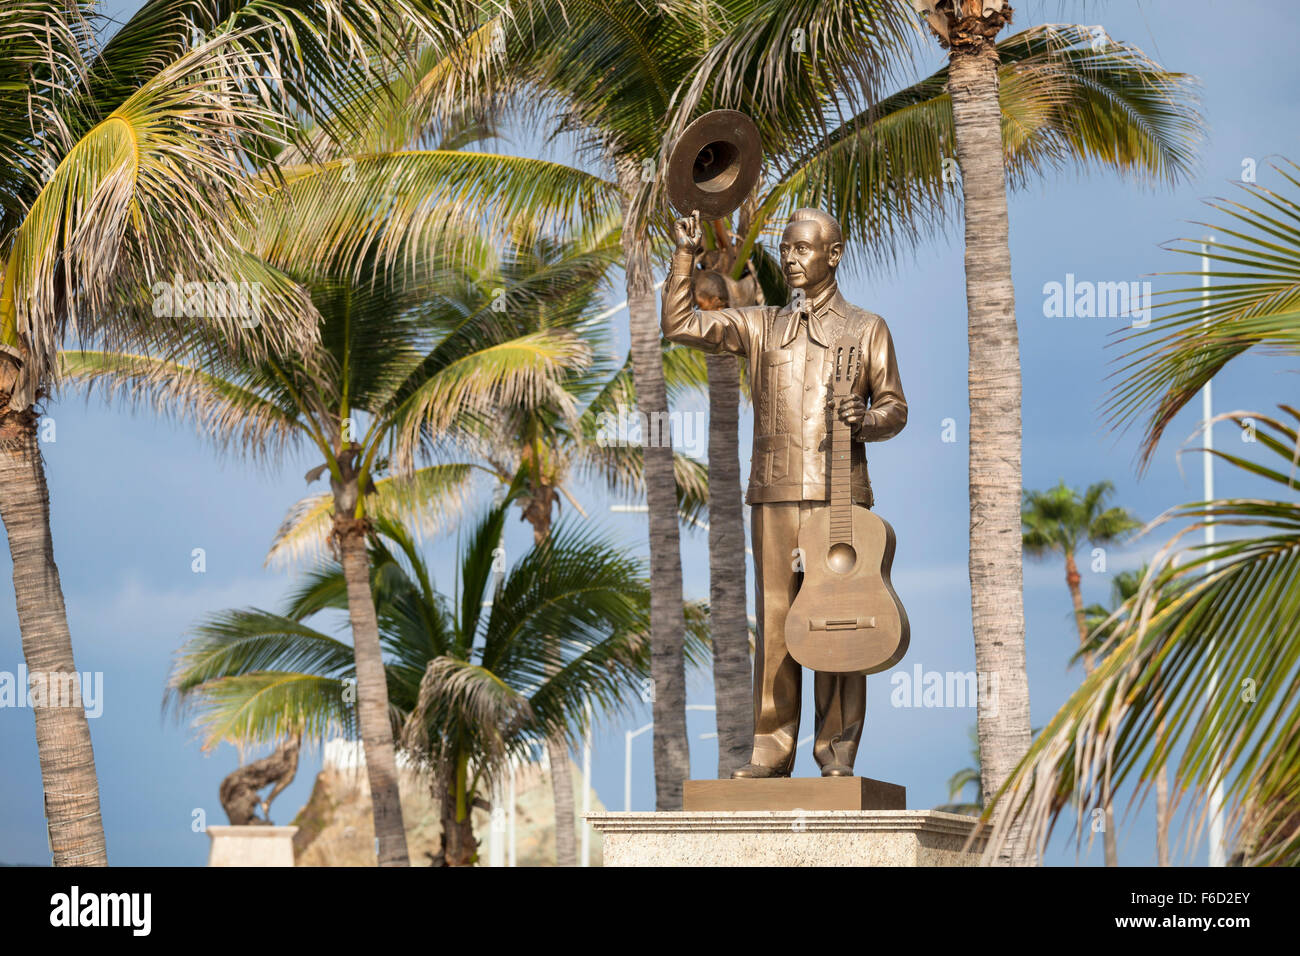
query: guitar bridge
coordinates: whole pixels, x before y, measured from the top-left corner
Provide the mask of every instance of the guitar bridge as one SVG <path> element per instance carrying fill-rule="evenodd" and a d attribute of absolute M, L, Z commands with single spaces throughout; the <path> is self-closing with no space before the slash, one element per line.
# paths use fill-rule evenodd
<path fill-rule="evenodd" d="M 872 628 L 876 628 L 876 618 L 872 616 L 860 616 L 855 618 L 839 619 L 809 618 L 809 630 L 814 631 L 822 630 L 827 631 L 850 630 Z"/>

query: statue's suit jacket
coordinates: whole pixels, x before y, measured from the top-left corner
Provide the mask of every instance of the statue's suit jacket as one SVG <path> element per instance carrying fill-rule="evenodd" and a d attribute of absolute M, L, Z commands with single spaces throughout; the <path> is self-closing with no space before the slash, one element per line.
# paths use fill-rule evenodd
<path fill-rule="evenodd" d="M 870 405 L 865 421 L 853 432 L 851 479 L 853 500 L 870 508 L 873 503 L 863 442 L 885 440 L 899 433 L 907 422 L 907 411 L 892 340 L 883 318 L 846 302 L 836 289 L 809 310 L 806 335 L 800 333 L 800 314 L 789 307 L 761 306 L 697 312 L 692 308 L 691 282 L 693 259 L 691 252 L 677 249 L 663 293 L 662 330 L 668 340 L 711 352 L 735 354 L 747 358 L 755 413 L 754 443 L 746 502 L 752 504 L 795 501 L 824 501 L 829 499 L 828 448 L 835 411 L 830 401 L 832 374 L 830 347 L 845 331 L 857 338 L 864 356 L 852 389 Z"/>

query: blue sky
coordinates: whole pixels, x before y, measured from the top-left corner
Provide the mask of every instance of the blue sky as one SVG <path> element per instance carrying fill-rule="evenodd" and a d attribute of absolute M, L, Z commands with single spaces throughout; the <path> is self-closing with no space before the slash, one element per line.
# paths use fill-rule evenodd
<path fill-rule="evenodd" d="M 55 541 L 79 668 L 104 673 L 104 711 L 91 724 L 112 863 L 202 865 L 209 841 L 190 827 L 196 808 L 222 823 L 217 785 L 237 764 L 233 748 L 202 755 L 189 730 L 162 714 L 162 692 L 171 654 L 203 615 L 234 606 L 276 607 L 293 582 L 291 573 L 262 567 L 269 541 L 287 508 L 308 490 L 301 476 L 316 462 L 307 457 L 267 470 L 220 458 L 189 427 L 64 395 L 48 406 L 58 437 L 45 446 Z M 1207 0 L 1088 5 L 1087 22 L 1103 22 L 1114 38 L 1135 42 L 1168 67 L 1199 76 L 1209 131 L 1195 179 L 1175 189 L 1146 190 L 1101 174 L 1053 176 L 1012 197 L 1011 244 L 1023 367 L 1023 471 L 1027 488 L 1114 480 L 1118 502 L 1146 518 L 1200 495 L 1200 459 L 1187 455 L 1180 470 L 1175 451 L 1195 427 L 1200 404 L 1178 417 L 1150 470 L 1139 479 L 1134 470 L 1135 436 L 1109 432 L 1098 414 L 1118 350 L 1108 345 L 1122 320 L 1045 317 L 1043 286 L 1056 280 L 1135 281 L 1187 265 L 1159 247 L 1173 237 L 1202 235 L 1205 197 L 1229 195 L 1248 158 L 1257 161 L 1260 184 L 1279 185 L 1267 161 L 1299 154 L 1294 53 L 1287 30 L 1259 30 L 1260 22 L 1286 23 L 1294 5 L 1278 1 L 1249 3 L 1252 15 L 1225 18 Z M 927 245 L 889 275 L 842 274 L 848 300 L 882 314 L 891 326 L 910 409 L 909 426 L 898 438 L 868 449 L 878 511 L 894 525 L 899 540 L 893 580 L 912 621 L 912 645 L 899 670 L 971 671 L 974 667 L 967 574 L 966 332 L 960 237 Z M 869 680 L 868 718 L 856 772 L 907 786 L 911 808 L 946 802 L 946 779 L 968 764 L 973 708 L 892 708 L 888 674 Z M 1033 726 L 1045 724 L 1082 676 L 1067 664 L 1076 641 L 1061 564 L 1029 562 L 1024 575 Z M 0 862 L 48 862 L 38 763 L 29 711 L 0 709 Z M 1247 357 L 1215 380 L 1215 410 L 1268 409 L 1295 396 L 1294 368 L 1277 359 Z M 595 740 L 594 785 L 607 807 L 623 804 L 623 733 L 648 721 L 648 707 L 603 723 Z M 1141 811 L 1125 812 L 1127 794 L 1120 794 L 1120 860 L 1132 864 L 1154 863 L 1153 797 Z M 610 498 L 592 487 L 577 490 L 592 520 L 636 550 L 646 550 L 643 518 L 609 512 Z M 1108 601 L 1111 572 L 1139 565 L 1164 541 L 1161 533 L 1111 553 L 1106 575 L 1084 570 L 1084 601 Z M 702 531 L 684 533 L 683 554 L 688 597 L 707 597 L 707 541 Z M 717 762 L 709 712 L 690 712 L 693 776 L 710 777 Z M 16 672 L 22 657 L 10 589 L 0 596 L 0 671 Z M 306 799 L 319 763 L 319 752 L 306 756 L 297 780 L 272 809 L 277 822 L 287 822 Z M 649 734 L 634 742 L 633 810 L 653 808 Z M 1018 6 L 1016 28 L 1063 17 L 1059 4 Z M 439 583 L 451 587 L 450 538 L 431 551 Z M 1250 494 L 1260 486 L 1219 469 L 1220 495 Z M 691 677 L 690 703 L 711 703 L 711 677 L 704 671 Z M 1059 834 L 1048 851 L 1048 863 L 1075 862 L 1073 841 Z M 526 527 L 512 523 L 508 547 L 527 547 Z M 207 572 L 191 572 L 191 551 L 206 550 Z M 815 774 L 810 752 L 803 751 L 795 773 Z M 626 344 L 625 312 L 613 318 L 618 343 Z M 943 442 L 943 420 L 955 420 L 957 441 Z M 9 581 L 8 552 L 0 548 L 0 577 Z M 806 692 L 804 735 L 811 732 L 811 694 Z M 1177 860 L 1203 864 L 1205 847 Z M 1218 443 L 1237 440 L 1228 427 L 1219 426 Z M 1099 863 L 1100 845 L 1079 859 Z M 749 420 L 741 437 L 747 458 Z M 108 3 L 115 12 L 137 4 Z"/>

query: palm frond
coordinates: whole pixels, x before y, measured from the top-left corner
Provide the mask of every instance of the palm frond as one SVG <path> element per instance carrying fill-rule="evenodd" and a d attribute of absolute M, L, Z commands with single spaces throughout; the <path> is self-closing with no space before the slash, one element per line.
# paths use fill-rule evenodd
<path fill-rule="evenodd" d="M 240 234 L 247 250 L 276 264 L 305 264 L 337 271 L 347 265 L 374 262 L 386 269 L 413 268 L 432 251 L 458 249 L 461 236 L 483 234 L 508 236 L 523 223 L 555 231 L 566 231 L 579 222 L 606 219 L 617 210 L 617 195 L 610 183 L 570 166 L 535 159 L 454 149 L 349 155 L 312 165 L 277 169 L 274 179 L 267 178 L 257 209 L 257 219 Z"/>
<path fill-rule="evenodd" d="M 1160 293 L 1150 326 L 1127 333 L 1122 341 L 1131 346 L 1113 375 L 1121 377 L 1106 400 L 1105 411 L 1114 427 L 1125 428 L 1143 419 L 1139 463 L 1145 469 L 1167 427 L 1181 409 L 1229 362 L 1253 348 L 1294 356 L 1300 349 L 1300 203 L 1295 196 L 1300 187 L 1300 167 L 1290 161 L 1276 170 L 1289 186 L 1288 193 L 1275 192 L 1257 184 L 1241 184 L 1241 200 L 1216 199 L 1207 204 L 1226 218 L 1217 225 L 1201 222 L 1219 238 L 1208 244 L 1209 269 L 1169 273 L 1190 281 L 1188 286 Z M 1200 256 L 1202 239 L 1178 239 L 1169 247 L 1178 254 Z"/>
<path fill-rule="evenodd" d="M 1012 819 L 1022 822 L 1032 840 L 1043 841 L 1067 805 L 1092 806 L 1126 779 L 1135 777 L 1140 788 L 1150 788 L 1160 767 L 1175 759 L 1176 793 L 1202 798 L 1219 775 L 1226 782 L 1230 829 L 1249 864 L 1294 863 L 1300 859 L 1300 836 L 1294 821 L 1294 759 L 1300 740 L 1300 501 L 1293 463 L 1300 454 L 1299 412 L 1283 406 L 1289 424 L 1267 415 L 1251 414 L 1259 429 L 1261 455 L 1273 455 L 1282 468 L 1251 468 L 1238 456 L 1218 454 L 1223 460 L 1275 482 L 1281 499 L 1228 499 L 1193 503 L 1172 509 L 1155 522 L 1190 521 L 1157 555 L 1136 593 L 1106 624 L 1115 628 L 1102 646 L 1099 665 L 1054 717 L 998 796 L 991 852 L 1004 840 Z M 1182 540 L 1212 523 L 1221 532 L 1240 536 L 1210 544 L 1182 545 Z M 1248 416 L 1235 412 L 1231 417 L 1245 429 Z M 1193 818 L 1199 832 L 1204 814 Z"/>
<path fill-rule="evenodd" d="M 475 466 L 467 463 L 446 463 L 417 468 L 413 472 L 387 476 L 374 481 L 372 493 L 367 496 L 365 506 L 366 515 L 373 520 L 388 520 L 411 528 L 423 536 L 432 536 L 444 531 L 459 519 L 467 502 Z M 275 535 L 266 559 L 267 564 L 285 566 L 304 560 L 323 557 L 333 516 L 334 502 L 332 493 L 326 492 L 301 499 L 290 508 Z"/>
<path fill-rule="evenodd" d="M 129 406 L 149 406 L 160 412 L 193 422 L 201 435 L 212 440 L 220 448 L 270 458 L 286 452 L 302 439 L 297 410 L 261 393 L 254 383 L 240 383 L 187 364 L 147 355 L 84 350 L 64 350 L 59 353 L 59 380 L 91 397 L 96 391 L 107 400 L 119 399 Z"/>
<path fill-rule="evenodd" d="M 391 416 L 395 467 L 402 470 L 429 435 L 438 435 L 452 427 L 460 415 L 488 412 L 498 406 L 546 406 L 569 418 L 576 417 L 573 398 L 563 386 L 566 376 L 585 367 L 590 362 L 590 350 L 580 338 L 569 331 L 543 329 L 490 345 L 458 357 L 434 369 L 421 368 L 422 380 L 416 379 L 396 395 Z"/>
<path fill-rule="evenodd" d="M 151 77 L 116 108 L 74 141 L 55 135 L 43 141 L 41 160 L 51 170 L 15 230 L 7 237 L 5 286 L 0 301 L 0 342 L 26 350 L 34 374 L 41 378 L 54 369 L 55 354 L 66 330 L 76 333 L 85 318 L 98 336 L 129 337 L 144 292 L 157 277 L 182 274 L 200 281 L 228 281 L 239 274 L 239 264 L 232 259 L 233 226 L 252 194 L 244 165 L 249 139 L 276 140 L 284 126 L 248 86 L 266 64 L 236 46 L 248 34 L 223 34 L 185 53 Z M 283 345 L 299 346 L 311 336 L 312 315 L 299 296 L 292 309 L 267 309 L 262 320 Z M 212 313 L 203 317 L 222 335 L 235 341 L 248 338 L 241 317 Z"/>
<path fill-rule="evenodd" d="M 202 731 L 206 748 L 227 739 L 268 742 L 297 729 L 317 738 L 331 732 L 350 732 L 355 719 L 354 708 L 344 697 L 344 679 L 353 675 L 354 661 L 351 647 L 292 618 L 254 609 L 218 613 L 198 627 L 195 634 L 177 653 L 168 680 L 166 701 L 179 716 L 190 716 Z"/>
<path fill-rule="evenodd" d="M 1070 167 L 1110 169 L 1135 179 L 1174 184 L 1191 173 L 1204 130 L 1192 77 L 1164 70 L 1134 46 L 1110 40 L 1099 46 L 1089 27 L 1041 25 L 998 43 L 1003 148 L 1010 188 L 1019 189 L 1049 173 Z M 858 237 L 848 248 L 852 257 L 866 263 L 893 264 L 900 255 L 950 226 L 961 207 L 956 173 L 952 110 L 946 68 L 863 109 L 803 151 L 778 157 L 775 181 L 763 194 L 747 242 L 752 244 L 761 235 L 775 237 L 793 209 L 808 206 L 823 207 L 837 217 L 846 235 Z"/>

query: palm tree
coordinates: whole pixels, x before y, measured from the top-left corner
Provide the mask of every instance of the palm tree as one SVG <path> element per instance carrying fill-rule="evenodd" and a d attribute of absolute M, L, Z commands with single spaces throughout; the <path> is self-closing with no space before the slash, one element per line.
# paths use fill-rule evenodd
<path fill-rule="evenodd" d="M 506 481 L 512 468 L 522 482 L 518 503 L 522 518 L 532 526 L 535 545 L 541 545 L 551 534 L 562 495 L 576 501 L 565 486 L 574 472 L 600 476 L 613 491 L 642 490 L 645 476 L 643 450 L 635 446 L 602 441 L 602 418 L 619 414 L 636 403 L 629 359 L 613 376 L 573 374 L 565 384 L 567 395 L 587 402 L 579 418 L 566 420 L 562 409 L 534 403 L 500 403 L 491 417 L 469 423 L 469 431 L 477 439 L 499 480 Z M 577 865 L 573 798 L 568 737 L 547 738 L 555 810 L 557 862 L 561 867 Z M 706 504 L 708 477 L 697 461 L 674 452 L 675 481 L 679 517 L 693 519 Z M 583 339 L 594 346 L 602 337 L 599 329 L 586 328 Z M 690 367 L 686 350 L 675 350 L 674 365 Z M 557 327 L 556 318 L 548 309 L 541 326 Z M 675 378 L 665 368 L 667 383 Z"/>
<path fill-rule="evenodd" d="M 428 764 L 441 809 L 443 866 L 472 865 L 478 858 L 470 817 L 514 758 L 526 755 L 540 739 L 574 738 L 584 726 L 587 701 L 609 710 L 628 702 L 647 668 L 645 632 L 648 592 L 643 566 L 598 536 L 561 528 L 501 573 L 494 572 L 509 499 L 486 514 L 470 532 L 459 558 L 458 591 L 450 597 L 438 592 L 423 556 L 408 531 L 386 519 L 377 519 L 369 547 L 373 598 L 380 623 L 393 730 L 413 756 Z M 249 742 L 274 740 L 298 726 L 318 741 L 335 732 L 354 733 L 354 711 L 346 704 L 346 689 L 357 673 L 350 647 L 313 626 L 312 619 L 322 611 L 347 608 L 351 603 L 344 568 L 333 562 L 312 573 L 279 614 L 251 608 L 223 612 L 206 621 L 178 653 L 168 684 L 168 697 L 196 717 L 209 747 L 229 737 Z"/>
<path fill-rule="evenodd" d="M 461 479 L 425 489 L 424 510 L 449 515 L 463 504 L 473 475 L 487 473 L 504 489 L 518 477 L 523 484 L 515 501 L 539 544 L 548 536 L 562 501 L 582 512 L 574 479 L 596 479 L 618 495 L 643 492 L 643 450 L 620 439 L 619 428 L 636 399 L 629 360 L 617 365 L 609 361 L 606 329 L 590 319 L 598 288 L 619 247 L 617 229 L 600 230 L 570 242 L 520 234 L 502 250 L 484 245 L 476 270 L 476 282 L 457 289 L 457 309 L 466 315 L 492 315 L 492 324 L 481 330 L 480 349 L 506 345 L 520 335 L 567 334 L 587 344 L 591 364 L 564 370 L 556 389 L 544 395 L 495 396 L 489 409 L 469 408 L 447 425 L 434 453 L 443 472 Z M 557 815 L 557 849 L 560 865 L 576 865 L 576 844 L 572 828 L 573 794 L 567 740 L 548 742 Z M 276 537 L 271 556 L 295 553 L 319 541 L 330 510 L 329 495 L 315 495 L 296 504 Z M 685 455 L 674 455 L 680 517 L 694 522 L 704 510 L 708 480 L 701 463 Z M 700 387 L 703 377 L 699 355 L 688 348 L 665 349 L 665 372 L 670 394 Z M 505 307 L 495 290 L 527 290 L 529 295 L 513 294 Z"/>
<path fill-rule="evenodd" d="M 1212 454 L 1241 473 L 1271 483 L 1278 494 L 1194 502 L 1168 510 L 1151 527 L 1170 521 L 1189 522 L 1157 555 L 1100 653 L 1096 670 L 1062 707 L 1010 780 L 1004 797 L 1010 815 L 1036 843 L 1071 799 L 1087 804 L 1105 775 L 1118 784 L 1131 774 L 1148 787 L 1181 746 L 1181 754 L 1173 768 L 1173 793 L 1203 795 L 1222 779 L 1239 858 L 1248 865 L 1296 865 L 1300 860 L 1293 795 L 1300 741 L 1300 699 L 1294 666 L 1300 651 L 1300 511 L 1294 462 L 1300 451 L 1300 411 L 1284 405 L 1277 416 L 1237 411 L 1219 418 L 1237 423 L 1251 457 L 1215 449 Z M 1138 346 L 1123 358 L 1125 376 L 1112 393 L 1108 408 L 1117 426 L 1143 418 L 1143 459 L 1148 462 L 1172 416 L 1232 358 L 1260 345 L 1295 358 L 1294 324 L 1300 293 L 1300 168 L 1290 164 L 1275 170 L 1288 187 L 1283 192 L 1248 184 L 1240 201 L 1214 200 L 1209 204 L 1230 220 L 1213 229 L 1222 239 L 1210 246 L 1210 270 L 1175 273 L 1191 281 L 1164 294 L 1150 326 L 1128 335 Z M 1239 535 L 1216 543 L 1184 544 L 1210 524 Z M 1174 243 L 1176 253 L 1201 255 L 1197 239 Z M 1005 820 L 992 839 L 1005 840 Z"/>
<path fill-rule="evenodd" d="M 377 5 L 369 0 L 287 0 L 274 10 L 250 1 L 209 5 L 150 0 L 103 43 L 112 21 L 93 4 L 60 0 L 15 0 L 0 11 L 0 244 L 0 505 L 14 563 L 16 600 L 25 658 L 32 673 L 74 675 L 76 670 L 49 524 L 49 499 L 35 427 L 42 405 L 56 383 L 56 351 L 67 335 L 90 333 L 109 341 L 125 340 L 141 327 L 158 336 L 193 324 L 150 313 L 145 292 L 162 275 L 262 283 L 260 335 L 250 337 L 234 315 L 207 317 L 218 336 L 256 350 L 299 343 L 311 331 L 310 305 L 285 278 L 242 257 L 229 241 L 255 199 L 245 172 L 289 137 L 286 117 L 327 116 L 335 96 L 366 73 L 366 53 L 382 54 L 393 47 L 387 38 L 428 20 L 405 3 Z M 106 853 L 90 733 L 80 706 L 40 706 L 34 710 L 51 850 L 55 865 L 104 865 Z"/>
<path fill-rule="evenodd" d="M 1018 344 L 1009 248 L 1005 169 L 1003 155 L 996 35 L 1010 18 L 1010 6 L 960 0 L 943 0 L 921 7 L 939 39 L 950 51 L 949 93 L 953 112 L 953 146 L 961 175 L 965 223 L 965 263 L 968 309 L 970 440 L 969 463 L 970 529 L 969 569 L 977 670 L 998 675 L 1000 690 L 997 718 L 979 706 L 983 785 L 986 803 L 1031 744 L 1024 639 L 1023 582 L 1016 501 L 1021 487 L 1021 392 Z M 1015 847 L 1007 863 L 1035 862 Z"/>
<path fill-rule="evenodd" d="M 610 178 L 552 163 L 485 152 L 432 156 L 414 174 L 424 187 L 434 182 L 454 199 L 477 201 L 490 197 L 499 222 L 524 215 L 539 223 L 577 209 L 600 216 L 613 205 L 625 223 L 621 233 L 637 402 L 655 432 L 667 420 L 667 398 L 650 273 L 650 239 L 635 200 L 640 184 L 639 158 L 653 156 L 659 147 L 660 125 L 670 87 L 664 85 L 660 59 L 670 62 L 678 45 L 659 13 L 629 4 L 622 8 L 548 0 L 499 10 L 479 10 L 480 21 L 457 49 L 442 48 L 408 58 L 395 85 L 408 91 L 406 96 L 361 97 L 350 115 L 357 130 L 379 130 L 385 153 L 474 106 L 499 106 L 507 93 L 532 114 L 552 106 L 555 125 L 578 131 L 601 158 Z M 650 512 L 652 607 L 656 776 L 660 809 L 680 807 L 681 782 L 689 771 L 686 732 L 680 551 L 671 438 L 665 429 L 644 443 L 645 494 Z M 398 152 L 375 161 L 364 152 L 345 167 L 351 178 L 340 183 L 337 168 L 315 178 L 309 192 L 324 203 L 340 201 L 349 224 L 361 224 L 347 246 L 352 253 L 375 243 L 356 210 L 365 210 L 395 185 L 389 166 L 411 166 Z M 323 236 L 334 240 L 339 221 L 301 213 L 301 203 L 278 209 L 282 233 L 295 248 L 310 249 Z M 443 236 L 474 220 L 449 200 L 430 217 L 427 210 L 403 208 L 411 227 L 403 231 L 404 244 L 415 232 Z M 489 79 L 487 92 L 474 92 L 470 76 Z M 332 163 L 337 166 L 356 144 L 355 139 Z M 449 84 L 468 96 L 447 97 Z"/>
<path fill-rule="evenodd" d="M 1230 780 L 1226 798 L 1235 804 L 1236 841 L 1246 864 L 1295 864 L 1300 854 L 1292 817 L 1296 746 L 1300 736 L 1294 665 L 1300 641 L 1300 510 L 1292 464 L 1300 447 L 1299 412 L 1284 406 L 1281 419 L 1254 412 L 1227 415 L 1277 459 L 1265 462 L 1214 451 L 1244 474 L 1259 475 L 1283 487 L 1289 497 L 1275 501 L 1256 497 L 1196 502 L 1171 509 L 1152 524 L 1178 520 L 1192 522 L 1162 548 L 1134 595 L 1109 616 L 1095 671 L 1061 708 L 1010 780 L 1004 798 L 1035 841 L 1045 840 L 1046 828 L 1067 804 L 1095 805 L 1134 773 L 1141 784 L 1157 787 L 1175 748 L 1184 746 L 1173 772 L 1176 793 L 1206 793 L 1215 777 Z M 1217 528 L 1254 529 L 1254 533 L 1213 545 L 1181 545 L 1184 536 L 1196 534 L 1210 523 Z"/>
<path fill-rule="evenodd" d="M 1100 547 L 1119 542 L 1142 527 L 1142 520 L 1120 507 L 1107 507 L 1107 502 L 1114 491 L 1114 484 L 1108 480 L 1095 483 L 1082 492 L 1067 487 L 1063 479 L 1057 486 L 1044 492 L 1024 490 L 1022 508 L 1022 539 L 1025 552 L 1031 557 L 1044 558 L 1058 554 L 1064 557 L 1067 587 L 1071 597 L 1080 646 L 1086 673 L 1093 671 L 1092 653 L 1088 650 L 1089 632 L 1081 591 L 1081 576 L 1074 556 L 1084 542 Z"/>
<path fill-rule="evenodd" d="M 618 190 L 623 220 L 621 234 L 632 365 L 639 411 L 650 425 L 643 446 L 645 498 L 648 505 L 651 591 L 651 666 L 656 807 L 660 810 L 680 810 L 683 781 L 689 776 L 689 749 L 685 717 L 686 702 L 681 554 L 667 390 L 663 370 L 648 213 L 641 202 L 644 162 L 653 161 L 660 151 L 672 90 L 681 74 L 672 72 L 692 62 L 698 30 L 658 9 L 630 3 L 537 3 L 537 23 L 512 34 L 509 59 L 526 83 L 554 98 L 561 112 L 556 113 L 560 125 L 575 132 L 611 173 Z"/>
<path fill-rule="evenodd" d="M 487 413 L 494 402 L 549 398 L 562 378 L 587 365 L 590 349 L 566 328 L 491 334 L 489 326 L 510 329 L 509 312 L 495 313 L 491 304 L 535 294 L 523 284 L 497 294 L 481 288 L 476 308 L 466 311 L 459 289 L 476 275 L 450 266 L 438 256 L 425 256 L 421 271 L 397 273 L 362 262 L 360 272 L 286 269 L 309 291 L 320 319 L 318 347 L 305 353 L 254 357 L 230 355 L 198 332 L 180 347 L 137 354 L 80 351 L 64 353 L 63 372 L 69 381 L 154 402 L 189 417 L 226 449 L 269 457 L 306 444 L 324 460 L 307 474 L 309 483 L 327 475 L 330 494 L 316 505 L 317 546 L 327 536 L 347 578 L 357 671 L 358 716 L 372 794 L 381 865 L 403 865 L 407 860 L 376 614 L 370 594 L 366 535 L 371 517 L 421 511 L 427 499 L 463 486 L 471 469 L 464 464 L 413 464 L 458 416 Z M 468 251 L 454 253 L 455 259 L 484 254 L 484 244 L 467 238 Z M 285 521 L 290 527 L 304 519 L 296 508 Z M 592 268 L 582 260 L 574 269 Z"/>
<path fill-rule="evenodd" d="M 1062 479 L 1056 487 L 1044 492 L 1024 490 L 1022 508 L 1022 539 L 1025 552 L 1032 557 L 1043 558 L 1059 553 L 1064 556 L 1067 587 L 1071 596 L 1085 673 L 1090 674 L 1094 668 L 1093 655 L 1089 648 L 1089 631 L 1081 591 L 1081 578 L 1074 555 L 1085 541 L 1095 546 L 1104 546 L 1118 541 L 1142 527 L 1141 520 L 1119 507 L 1106 507 L 1107 500 L 1114 490 L 1113 482 L 1103 481 L 1092 484 L 1083 493 L 1068 487 Z M 1118 866 L 1117 840 L 1111 803 L 1107 799 L 1103 805 L 1105 820 L 1103 838 L 1106 866 Z"/>
<path fill-rule="evenodd" d="M 609 440 L 603 425 L 637 404 L 630 359 L 614 370 L 598 359 L 588 368 L 574 371 L 563 382 L 563 401 L 496 402 L 490 416 L 467 416 L 465 421 L 449 430 L 451 439 L 479 452 L 478 456 L 504 486 L 516 475 L 522 486 L 517 501 L 523 519 L 532 526 L 535 545 L 549 538 L 562 497 L 580 508 L 568 482 L 578 475 L 599 478 L 613 491 L 625 493 L 644 489 L 644 453 L 640 447 Z M 596 357 L 604 354 L 605 334 L 585 317 L 595 300 L 596 275 L 588 282 L 540 302 L 513 310 L 513 319 L 528 330 L 567 328 L 591 346 Z M 563 867 L 578 864 L 568 737 L 547 739 L 556 821 L 557 864 Z M 679 516 L 691 521 L 703 510 L 707 493 L 707 477 L 697 461 L 674 452 L 674 472 Z M 510 284 L 529 272 L 550 275 L 565 247 L 541 241 L 522 256 L 518 250 L 503 271 L 502 282 Z M 688 350 L 673 348 L 664 360 L 668 390 L 699 385 L 698 359 Z M 580 414 L 566 414 L 567 407 L 581 408 Z M 617 240 L 617 232 L 607 232 L 604 238 Z"/>
<path fill-rule="evenodd" d="M 735 355 L 709 355 L 707 361 L 709 439 L 708 452 L 709 519 L 708 540 L 710 583 L 709 613 L 718 750 L 717 776 L 723 780 L 752 759 L 753 735 L 752 662 L 748 616 L 746 544 L 739 450 L 740 363 Z"/>

